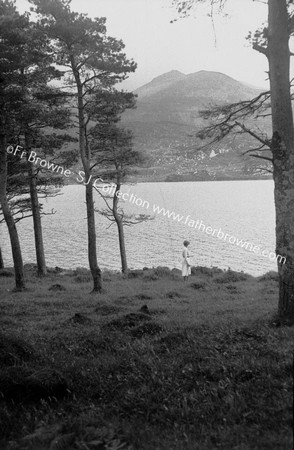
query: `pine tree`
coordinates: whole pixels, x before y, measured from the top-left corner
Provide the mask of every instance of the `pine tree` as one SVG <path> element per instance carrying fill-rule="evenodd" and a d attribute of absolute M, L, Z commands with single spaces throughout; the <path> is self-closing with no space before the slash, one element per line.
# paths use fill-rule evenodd
<path fill-rule="evenodd" d="M 124 46 L 122 41 L 106 36 L 105 18 L 99 18 L 91 19 L 84 14 L 80 14 L 70 11 L 70 0 L 29 0 L 35 6 L 35 10 L 40 16 L 39 24 L 44 33 L 55 42 L 56 63 L 61 66 L 69 68 L 70 74 L 68 81 L 75 89 L 77 114 L 78 118 L 79 150 L 85 175 L 88 239 L 88 254 L 89 264 L 93 279 L 93 292 L 100 292 L 102 288 L 102 281 L 101 272 L 97 260 L 96 237 L 94 203 L 93 192 L 93 181 L 91 176 L 92 168 L 92 150 L 89 144 L 88 133 L 91 126 L 91 104 L 94 100 L 96 92 L 107 89 L 126 78 L 127 74 L 135 70 L 136 65 L 133 61 L 128 61 L 123 51 Z"/>
<path fill-rule="evenodd" d="M 119 204 L 122 195 L 121 190 L 122 186 L 128 181 L 128 176 L 131 174 L 135 167 L 141 165 L 144 161 L 143 155 L 133 149 L 133 136 L 131 131 L 123 128 L 119 123 L 122 113 L 127 109 L 135 107 L 135 97 L 132 93 L 120 92 L 114 89 L 110 92 L 102 92 L 96 95 L 96 100 L 92 105 L 92 114 L 97 117 L 97 123 L 91 130 L 89 134 L 89 140 L 96 162 L 93 168 L 97 165 L 100 169 L 100 174 L 103 179 L 111 184 L 111 193 L 105 195 L 99 184 L 94 183 L 94 187 L 104 200 L 106 208 L 96 210 L 110 221 L 111 225 L 115 223 L 118 229 L 119 247 L 121 260 L 122 272 L 128 274 L 127 256 L 125 242 L 124 227 L 141 223 L 150 219 L 150 215 L 140 214 L 127 214 Z"/>
<path fill-rule="evenodd" d="M 22 94 L 21 89 L 18 83 L 17 66 L 22 49 L 21 45 L 24 34 L 23 30 L 27 27 L 28 19 L 25 15 L 18 14 L 15 7 L 14 2 L 7 0 L 0 3 L 0 19 L 1 29 L 0 52 L 0 202 L 6 224 L 8 228 L 11 244 L 14 265 L 15 277 L 15 290 L 21 291 L 25 288 L 25 284 L 21 249 L 18 235 L 14 220 L 10 209 L 7 197 L 7 139 L 11 134 L 13 127 L 13 117 L 16 112 Z"/>

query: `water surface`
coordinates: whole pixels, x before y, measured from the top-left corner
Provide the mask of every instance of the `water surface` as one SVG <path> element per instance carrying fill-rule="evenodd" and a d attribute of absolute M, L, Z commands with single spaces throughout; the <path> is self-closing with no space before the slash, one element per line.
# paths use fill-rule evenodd
<path fill-rule="evenodd" d="M 127 253 L 129 266 L 133 268 L 151 267 L 161 265 L 180 268 L 181 262 L 182 241 L 187 238 L 191 243 L 190 247 L 195 265 L 216 266 L 226 269 L 241 270 L 254 275 L 259 275 L 270 270 L 276 270 L 276 262 L 207 234 L 200 230 L 208 226 L 250 243 L 270 252 L 275 252 L 275 223 L 273 190 L 274 186 L 272 180 L 260 181 L 254 181 L 162 183 L 142 183 L 124 187 L 122 191 L 130 193 L 127 201 L 122 205 L 126 211 L 138 214 L 150 214 L 154 219 L 141 224 L 125 228 Z M 56 211 L 54 215 L 46 216 L 42 218 L 47 265 L 68 268 L 83 266 L 87 267 L 87 246 L 85 190 L 81 184 L 63 187 L 62 195 L 43 201 L 44 211 L 49 212 L 52 208 Z M 120 269 L 119 249 L 116 226 L 97 213 L 96 220 L 98 260 L 102 269 Z M 28 218 L 18 223 L 24 262 L 35 262 L 35 254 L 33 237 L 32 220 Z M 2 225 L 0 238 L 6 265 L 10 265 L 12 261 L 6 228 Z M 152 211 L 154 205 L 183 216 L 182 223 Z M 103 200 L 95 193 L 96 209 L 103 208 Z M 188 225 L 190 220 L 198 221 L 204 225 L 199 229 Z M 144 201 L 144 207 L 140 206 L 140 200 Z M 132 202 L 128 200 L 133 193 Z"/>

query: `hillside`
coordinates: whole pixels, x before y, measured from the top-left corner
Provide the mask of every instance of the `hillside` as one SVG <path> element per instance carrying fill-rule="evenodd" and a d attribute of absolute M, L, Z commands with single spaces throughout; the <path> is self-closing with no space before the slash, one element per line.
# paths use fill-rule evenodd
<path fill-rule="evenodd" d="M 261 161 L 253 158 L 241 156 L 242 152 L 254 146 L 254 141 L 249 137 L 244 136 L 237 138 L 230 137 L 212 147 L 200 150 L 204 143 L 196 138 L 196 132 L 207 124 L 199 115 L 199 111 L 210 105 L 230 103 L 250 99 L 259 94 L 260 90 L 239 82 L 221 73 L 202 71 L 187 75 L 177 71 L 172 71 L 155 78 L 151 82 L 134 91 L 138 96 L 136 109 L 123 114 L 122 124 L 134 131 L 135 141 L 135 147 L 144 153 L 148 159 L 148 168 L 141 169 L 138 175 L 140 180 L 187 180 L 232 179 L 253 178 L 265 176 L 260 174 Z M 259 127 L 270 133 L 270 124 L 268 120 L 258 123 Z"/>

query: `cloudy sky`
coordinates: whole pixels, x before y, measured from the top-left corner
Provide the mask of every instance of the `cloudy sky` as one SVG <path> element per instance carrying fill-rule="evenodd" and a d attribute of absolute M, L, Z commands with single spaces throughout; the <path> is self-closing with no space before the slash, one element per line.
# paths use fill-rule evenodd
<path fill-rule="evenodd" d="M 214 16 L 214 30 L 211 19 L 207 16 L 208 8 L 203 5 L 194 12 L 191 17 L 170 23 L 177 15 L 176 11 L 171 6 L 172 0 L 72 0 L 72 9 L 79 12 L 87 13 L 92 17 L 106 17 L 108 34 L 121 39 L 125 42 L 127 56 L 134 59 L 138 65 L 137 71 L 122 85 L 126 89 L 132 90 L 150 81 L 155 77 L 173 69 L 178 70 L 186 74 L 196 72 L 200 70 L 208 70 L 222 72 L 238 80 L 260 87 L 266 87 L 268 83 L 267 78 L 267 62 L 265 57 L 252 50 L 246 39 L 249 30 L 253 31 L 266 21 L 267 15 L 266 6 L 263 2 L 256 0 L 228 0 L 226 11 L 227 16 Z M 16 5 L 21 12 L 30 8 L 25 0 L 17 0 Z"/>

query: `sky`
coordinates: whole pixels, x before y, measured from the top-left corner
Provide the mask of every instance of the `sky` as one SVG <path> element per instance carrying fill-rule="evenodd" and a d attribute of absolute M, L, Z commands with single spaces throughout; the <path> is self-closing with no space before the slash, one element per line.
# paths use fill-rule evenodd
<path fill-rule="evenodd" d="M 254 0 L 228 0 L 226 10 L 227 15 L 214 15 L 214 28 L 211 18 L 206 15 L 209 11 L 207 5 L 200 5 L 189 18 L 182 19 L 169 23 L 179 15 L 171 5 L 173 0 L 72 0 L 72 10 L 83 13 L 87 13 L 90 17 L 107 17 L 107 34 L 123 40 L 128 58 L 133 59 L 138 65 L 136 72 L 130 75 L 129 79 L 121 84 L 124 89 L 133 90 L 149 82 L 154 78 L 171 70 L 178 70 L 185 74 L 193 73 L 202 70 L 222 72 L 240 81 L 259 87 L 268 87 L 267 73 L 268 67 L 266 58 L 252 49 L 246 40 L 249 30 L 254 31 L 262 25 L 267 19 L 267 7 L 263 1 Z M 30 9 L 26 0 L 16 0 L 16 5 L 20 12 Z"/>

